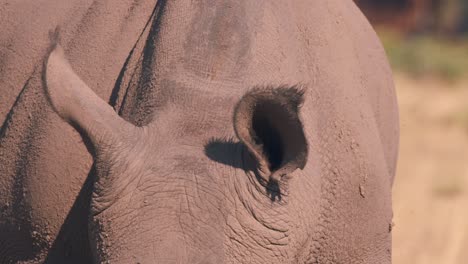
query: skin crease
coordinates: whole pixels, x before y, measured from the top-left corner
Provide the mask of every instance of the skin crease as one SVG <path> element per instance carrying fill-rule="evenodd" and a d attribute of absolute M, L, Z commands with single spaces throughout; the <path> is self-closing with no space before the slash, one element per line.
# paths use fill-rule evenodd
<path fill-rule="evenodd" d="M 398 115 L 391 73 L 382 48 L 374 32 L 351 1 L 181 1 L 128 1 L 110 2 L 76 1 L 62 9 L 75 11 L 77 17 L 67 20 L 52 16 L 39 16 L 39 21 L 53 20 L 42 33 L 61 25 L 61 45 L 54 48 L 43 39 L 33 58 L 22 67 L 20 55 L 8 59 L 13 69 L 42 65 L 29 73 L 19 73 L 10 80 L 1 72 L 2 83 L 24 88 L 2 98 L 2 125 L 0 133 L 0 224 L 0 262 L 51 263 L 391 263 L 391 188 L 395 171 L 398 141 Z M 273 110 L 258 112 L 259 119 L 280 120 L 262 134 L 263 144 L 256 146 L 241 131 L 252 131 L 255 122 L 237 122 L 234 117 L 240 108 L 244 120 L 257 111 L 237 107 L 253 91 L 263 91 L 253 99 L 268 98 Z M 271 154 L 252 151 L 267 146 L 269 136 L 286 145 L 273 153 L 282 152 L 288 161 L 307 160 L 289 163 L 278 183 L 265 183 L 273 173 Z M 285 99 L 295 95 L 284 92 L 290 86 L 297 94 L 304 93 L 300 107 L 294 112 L 295 103 Z M 290 145 L 307 145 L 307 155 L 303 155 Z M 13 18 L 14 11 L 0 9 L 1 17 Z M 301 130 L 291 129 L 299 119 Z M 46 59 L 43 68 L 40 57 L 46 53 Z M 12 43 L 25 54 L 21 45 Z M 99 23 L 105 17 L 108 23 Z"/>

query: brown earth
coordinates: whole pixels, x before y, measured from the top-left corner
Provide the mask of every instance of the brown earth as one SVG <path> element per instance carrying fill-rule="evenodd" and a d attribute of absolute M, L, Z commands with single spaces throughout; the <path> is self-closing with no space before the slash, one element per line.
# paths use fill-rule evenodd
<path fill-rule="evenodd" d="M 396 75 L 395 79 L 400 107 L 401 130 L 400 153 L 397 174 L 393 189 L 394 213 L 393 246 L 393 264 L 465 264 L 468 259 L 468 81 L 449 83 L 428 79 L 416 81 L 401 75 Z"/>

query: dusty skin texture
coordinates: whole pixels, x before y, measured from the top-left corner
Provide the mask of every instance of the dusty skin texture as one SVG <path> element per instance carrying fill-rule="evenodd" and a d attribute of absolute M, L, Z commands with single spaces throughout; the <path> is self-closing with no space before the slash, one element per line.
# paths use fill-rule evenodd
<path fill-rule="evenodd" d="M 398 148 L 398 115 L 391 73 L 382 48 L 370 26 L 351 1 L 331 0 L 309 1 L 105 1 L 5 1 L 0 4 L 0 182 L 0 263 L 11 263 L 298 263 L 391 263 L 391 191 Z M 60 44 L 48 57 L 52 44 L 50 34 L 58 25 L 60 29 Z"/>

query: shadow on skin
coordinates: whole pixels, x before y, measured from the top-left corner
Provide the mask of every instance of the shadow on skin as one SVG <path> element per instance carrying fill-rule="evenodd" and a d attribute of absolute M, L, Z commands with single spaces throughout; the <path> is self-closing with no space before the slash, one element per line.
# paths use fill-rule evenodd
<path fill-rule="evenodd" d="M 263 185 L 272 202 L 275 202 L 276 200 L 281 201 L 282 198 L 279 184 L 275 181 L 271 180 L 267 182 L 256 173 L 257 163 L 255 159 L 251 158 L 246 162 L 239 158 L 243 156 L 244 151 L 248 151 L 241 142 L 236 142 L 232 139 L 212 138 L 205 146 L 204 152 L 206 156 L 212 160 L 219 163 L 239 169 L 243 169 L 245 171 L 250 171 L 254 172 L 257 180 Z"/>
<path fill-rule="evenodd" d="M 88 232 L 88 218 L 90 201 L 94 179 L 95 170 L 93 165 L 81 189 L 56 238 L 44 262 L 48 264 L 59 263 L 92 263 L 91 251 L 89 243 Z"/>
<path fill-rule="evenodd" d="M 222 164 L 230 166 L 235 168 L 248 170 L 254 168 L 244 168 L 242 160 L 235 157 L 240 155 L 244 150 L 244 145 L 240 142 L 236 142 L 232 139 L 224 139 L 212 138 L 205 146 L 205 152 L 206 156 L 212 160 Z"/>

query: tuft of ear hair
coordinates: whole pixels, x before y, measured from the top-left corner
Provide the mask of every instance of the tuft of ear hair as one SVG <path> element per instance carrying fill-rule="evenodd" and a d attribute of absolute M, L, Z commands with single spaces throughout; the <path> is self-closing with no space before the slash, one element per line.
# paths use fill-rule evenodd
<path fill-rule="evenodd" d="M 291 87 L 256 87 L 244 95 L 235 107 L 234 114 L 234 128 L 237 136 L 257 162 L 257 168 L 261 177 L 268 182 L 271 180 L 277 181 L 284 176 L 287 176 L 298 168 L 303 169 L 306 165 L 308 153 L 308 145 L 305 136 L 302 123 L 299 116 L 299 112 L 304 100 L 304 94 L 303 90 L 295 86 Z"/>

